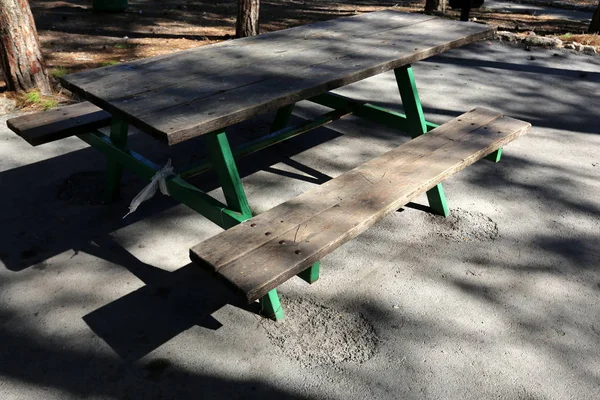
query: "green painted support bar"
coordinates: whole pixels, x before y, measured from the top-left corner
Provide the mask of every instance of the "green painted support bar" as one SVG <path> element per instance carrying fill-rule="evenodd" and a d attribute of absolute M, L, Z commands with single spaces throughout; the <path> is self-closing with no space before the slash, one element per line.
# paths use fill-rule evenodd
<path fill-rule="evenodd" d="M 231 227 L 247 219 L 246 217 L 235 211 L 228 209 L 226 205 L 213 198 L 199 189 L 190 184 L 178 177 L 169 177 L 166 181 L 170 195 L 178 201 L 185 204 L 216 224 L 226 229 Z M 154 175 L 161 167 L 153 162 L 145 158 L 132 150 L 125 148 L 116 148 L 108 137 L 100 132 L 95 132 L 78 135 L 79 138 L 102 152 L 108 157 L 117 161 L 139 177 L 146 180 L 151 180 Z"/>
<path fill-rule="evenodd" d="M 122 177 L 123 167 L 121 163 L 111 157 L 110 154 L 106 154 L 107 162 L 106 180 L 105 193 L 105 198 L 108 203 L 115 201 L 119 198 L 120 192 L 120 186 Z M 110 137 L 113 144 L 118 148 L 123 148 L 126 146 L 128 131 L 128 126 L 125 122 L 113 117 L 111 121 Z"/>
<path fill-rule="evenodd" d="M 276 289 L 273 289 L 264 296 L 259 300 L 261 308 L 260 315 L 264 317 L 273 319 L 276 321 L 280 321 L 284 319 L 284 313 Z"/>
<path fill-rule="evenodd" d="M 297 274 L 297 276 L 305 281 L 310 284 L 314 283 L 315 282 L 319 279 L 320 269 L 320 262 L 315 262 L 312 266 Z"/>
<path fill-rule="evenodd" d="M 405 114 L 387 109 L 376 105 L 361 101 L 355 100 L 335 93 L 327 92 L 307 100 L 334 109 L 351 109 L 353 115 L 405 132 L 409 131 L 407 118 Z M 439 126 L 429 121 L 425 121 L 427 132 Z"/>
<path fill-rule="evenodd" d="M 351 114 L 351 112 L 343 110 L 335 110 L 322 115 L 314 120 L 307 123 L 288 127 L 261 137 L 246 143 L 237 148 L 233 153 L 235 158 L 240 158 L 264 149 L 292 138 L 306 132 L 334 121 Z M 213 167 L 211 162 L 205 162 L 193 167 L 186 167 L 178 170 L 178 174 L 184 178 L 188 178 L 209 170 Z"/>
<path fill-rule="evenodd" d="M 270 129 L 270 133 L 276 132 L 286 128 L 291 118 L 293 110 L 295 106 L 295 103 L 290 104 L 290 105 L 283 107 L 278 110 Z"/>
<path fill-rule="evenodd" d="M 335 93 L 327 92 L 307 100 L 334 109 L 351 109 L 353 115 L 405 132 L 409 131 L 407 119 L 406 115 L 399 112 L 397 112 L 369 103 L 352 99 Z M 501 160 L 502 148 L 487 156 L 486 159 L 497 163 Z M 438 127 L 439 125 L 428 121 L 424 121 L 428 132 Z"/>
<path fill-rule="evenodd" d="M 499 149 L 485 157 L 485 159 L 491 161 L 495 163 L 497 163 L 501 161 L 502 152 L 502 148 L 499 148 Z"/>
<path fill-rule="evenodd" d="M 427 128 L 422 108 L 411 66 L 405 66 L 394 70 L 396 79 L 400 93 L 403 106 L 406 113 L 408 125 L 408 133 L 414 138 L 422 134 L 427 132 Z"/>
<path fill-rule="evenodd" d="M 414 138 L 428 132 L 428 131 L 411 66 L 409 65 L 398 68 L 394 70 L 403 105 L 408 121 L 408 132 Z M 434 213 L 447 217 L 449 214 L 449 210 L 444 193 L 442 184 L 440 183 L 427 192 L 427 196 L 430 208 Z"/>
<path fill-rule="evenodd" d="M 228 205 L 232 209 L 240 213 L 248 218 L 252 218 L 252 213 L 248 204 L 247 200 L 235 161 L 225 132 L 213 132 L 205 135 L 207 145 L 212 163 L 217 173 L 219 180 L 221 186 Z"/>

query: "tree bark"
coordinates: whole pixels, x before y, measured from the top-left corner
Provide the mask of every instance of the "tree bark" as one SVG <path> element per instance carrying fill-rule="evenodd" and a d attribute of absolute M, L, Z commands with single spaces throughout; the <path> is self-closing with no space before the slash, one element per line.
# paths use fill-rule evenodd
<path fill-rule="evenodd" d="M 258 35 L 259 33 L 259 0 L 238 0 L 238 11 L 236 27 L 236 37 L 244 37 Z"/>
<path fill-rule="evenodd" d="M 445 6 L 446 4 L 445 0 L 426 0 L 425 5 L 425 12 L 427 13 L 431 13 L 434 11 L 440 11 L 445 14 L 446 8 Z"/>
<path fill-rule="evenodd" d="M 472 6 L 472 1 L 470 0 L 465 0 L 463 6 L 461 10 L 461 14 L 460 21 L 469 21 L 469 17 Z"/>
<path fill-rule="evenodd" d="M 27 0 L 0 0 L 0 62 L 4 75 L 8 90 L 13 91 L 25 91 L 37 88 L 43 95 L 51 95 L 51 88 L 45 64 L 40 49 L 38 36 L 33 17 Z"/>
<path fill-rule="evenodd" d="M 596 10 L 593 15 L 592 20 L 589 26 L 588 31 L 590 33 L 600 33 L 600 0 L 598 6 Z"/>

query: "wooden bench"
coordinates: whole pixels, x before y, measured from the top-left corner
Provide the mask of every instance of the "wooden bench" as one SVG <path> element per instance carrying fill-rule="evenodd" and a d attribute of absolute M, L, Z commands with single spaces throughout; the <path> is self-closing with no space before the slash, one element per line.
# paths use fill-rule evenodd
<path fill-rule="evenodd" d="M 215 272 L 226 281 L 249 302 L 253 302 L 295 275 L 306 269 L 344 243 L 360 234 L 390 213 L 401 207 L 452 175 L 495 151 L 529 130 L 530 124 L 481 108 L 477 108 L 446 123 L 441 126 L 398 147 L 295 198 L 281 204 L 193 247 L 190 251 L 191 260 L 202 267 Z"/>
<path fill-rule="evenodd" d="M 7 126 L 13 131 L 33 146 L 35 146 L 91 131 L 109 125 L 111 117 L 109 113 L 95 106 L 88 102 L 84 102 L 41 112 L 29 114 L 7 120 Z"/>

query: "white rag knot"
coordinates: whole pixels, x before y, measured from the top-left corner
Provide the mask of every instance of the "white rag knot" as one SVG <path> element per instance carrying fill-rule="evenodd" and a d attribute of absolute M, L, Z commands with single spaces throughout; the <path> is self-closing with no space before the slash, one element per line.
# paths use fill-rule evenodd
<path fill-rule="evenodd" d="M 131 202 L 128 213 L 122 218 L 124 218 L 133 213 L 139 206 L 143 202 L 153 197 L 159 188 L 163 195 L 170 195 L 166 183 L 166 179 L 170 176 L 174 176 L 173 168 L 171 165 L 171 159 L 169 159 L 166 165 L 161 170 L 157 171 L 148 185 L 141 190 Z"/>

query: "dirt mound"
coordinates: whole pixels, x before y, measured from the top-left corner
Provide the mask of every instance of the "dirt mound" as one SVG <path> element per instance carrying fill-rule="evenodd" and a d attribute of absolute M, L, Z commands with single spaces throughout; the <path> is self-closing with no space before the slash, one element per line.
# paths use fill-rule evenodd
<path fill-rule="evenodd" d="M 452 210 L 449 216 L 445 218 L 440 216 L 432 215 L 427 215 L 427 220 L 432 226 L 432 234 L 440 236 L 448 240 L 461 242 L 466 241 L 484 241 L 493 240 L 498 237 L 498 228 L 496 223 L 484 214 L 477 212 L 471 212 L 460 208 Z"/>
<path fill-rule="evenodd" d="M 264 326 L 270 339 L 281 351 L 285 355 L 300 362 L 305 367 L 310 367 L 318 365 L 333 365 L 345 362 L 361 363 L 371 358 L 376 350 L 379 340 L 373 327 L 360 313 L 352 313 L 325 306 L 306 299 L 296 299 L 282 298 L 282 302 L 285 306 L 285 320 L 281 322 L 265 321 Z"/>

